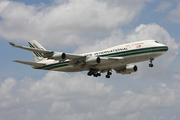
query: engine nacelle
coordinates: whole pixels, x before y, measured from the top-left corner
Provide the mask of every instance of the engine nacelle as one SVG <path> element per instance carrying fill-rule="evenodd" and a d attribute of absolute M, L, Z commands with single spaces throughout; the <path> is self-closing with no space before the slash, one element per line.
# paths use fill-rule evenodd
<path fill-rule="evenodd" d="M 101 61 L 100 57 L 91 57 L 86 59 L 86 63 L 87 63 L 91 65 L 95 65 L 100 63 Z"/>
<path fill-rule="evenodd" d="M 54 54 L 51 58 L 55 60 L 64 60 L 66 58 L 66 54 L 64 53 L 54 53 Z"/>
<path fill-rule="evenodd" d="M 132 72 L 136 72 L 138 69 L 136 65 L 126 65 L 126 68 L 121 70 L 117 71 L 117 73 L 126 74 L 131 74 Z"/>

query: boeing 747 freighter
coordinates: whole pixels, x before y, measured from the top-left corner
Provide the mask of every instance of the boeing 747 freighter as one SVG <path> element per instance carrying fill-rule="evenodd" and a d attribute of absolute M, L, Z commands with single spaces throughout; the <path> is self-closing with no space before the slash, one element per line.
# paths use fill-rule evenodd
<path fill-rule="evenodd" d="M 27 50 L 32 51 L 35 62 L 31 62 L 15 60 L 14 62 L 22 63 L 23 64 L 30 65 L 35 69 L 49 70 L 65 72 L 73 72 L 88 71 L 87 75 L 96 77 L 101 76 L 101 73 L 103 73 L 107 72 L 106 77 L 106 78 L 110 78 L 110 75 L 112 75 L 112 70 L 116 70 L 116 73 L 125 74 L 129 74 L 137 71 L 138 70 L 136 65 L 132 65 L 131 63 L 135 63 L 150 60 L 150 62 L 149 67 L 153 67 L 152 61 L 163 54 L 168 50 L 167 46 L 160 43 L 155 40 L 147 40 L 124 44 L 112 47 L 104 50 L 87 53 L 81 54 L 72 54 L 47 50 L 35 40 L 33 40 L 28 42 L 30 47 L 26 47 L 17 45 L 11 42 L 8 42 L 14 47 L 15 47 Z"/>

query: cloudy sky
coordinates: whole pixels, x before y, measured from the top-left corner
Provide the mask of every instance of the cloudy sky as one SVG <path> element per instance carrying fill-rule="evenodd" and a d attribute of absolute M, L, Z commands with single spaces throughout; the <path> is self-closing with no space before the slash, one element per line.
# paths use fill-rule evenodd
<path fill-rule="evenodd" d="M 157 120 L 180 120 L 180 57 L 179 53 L 180 41 L 180 0 L 85 0 L 46 0 L 42 1 L 38 0 L 0 0 L 0 83 L 0 119 L 3 120 L 43 120 L 101 120 Z M 13 60 L 34 61 L 33 57 L 31 52 L 11 47 L 8 42 L 14 42 L 21 45 L 28 46 L 27 42 L 31 40 L 36 40 L 42 44 L 46 49 L 60 51 L 70 53 L 81 53 L 99 50 L 119 44 L 143 40 L 154 39 L 168 46 L 169 48 L 168 52 L 153 61 L 155 67 L 151 68 L 148 67 L 149 61 L 139 63 L 135 63 L 138 67 L 138 71 L 130 75 L 124 75 L 113 73 L 110 79 L 106 79 L 104 74 L 100 77 L 96 78 L 86 76 L 87 72 L 72 73 L 54 72 L 39 70 L 35 70 L 28 66 L 12 62 Z"/>

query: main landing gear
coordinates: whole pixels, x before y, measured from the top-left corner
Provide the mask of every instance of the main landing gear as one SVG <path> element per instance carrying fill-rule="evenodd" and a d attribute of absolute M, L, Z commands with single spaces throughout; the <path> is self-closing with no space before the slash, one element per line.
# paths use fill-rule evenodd
<path fill-rule="evenodd" d="M 89 72 L 87 74 L 88 76 L 92 76 L 93 75 L 95 77 L 101 76 L 101 72 L 100 74 L 97 69 L 95 69 L 91 68 Z M 108 78 L 110 78 L 110 75 L 112 75 L 112 71 L 111 73 L 108 69 L 107 74 L 105 77 Z"/>
<path fill-rule="evenodd" d="M 106 77 L 106 78 L 110 78 L 110 75 L 112 75 L 112 72 L 108 71 Z"/>
<path fill-rule="evenodd" d="M 93 75 L 95 77 L 101 76 L 101 73 L 98 73 L 98 70 L 94 69 L 91 68 L 89 72 L 87 74 L 88 76 L 92 76 Z"/>
<path fill-rule="evenodd" d="M 150 58 L 150 62 L 149 67 L 153 67 L 152 60 L 153 62 L 154 58 Z"/>

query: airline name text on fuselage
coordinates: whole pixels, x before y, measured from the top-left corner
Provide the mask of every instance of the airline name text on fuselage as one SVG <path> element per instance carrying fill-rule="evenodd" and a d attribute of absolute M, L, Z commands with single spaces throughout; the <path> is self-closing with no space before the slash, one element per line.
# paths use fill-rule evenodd
<path fill-rule="evenodd" d="M 90 54 L 85 55 L 88 56 L 96 56 L 106 54 L 117 52 L 121 52 L 122 51 L 127 50 L 127 48 L 119 48 L 121 49 L 116 49 L 103 51 Z"/>

